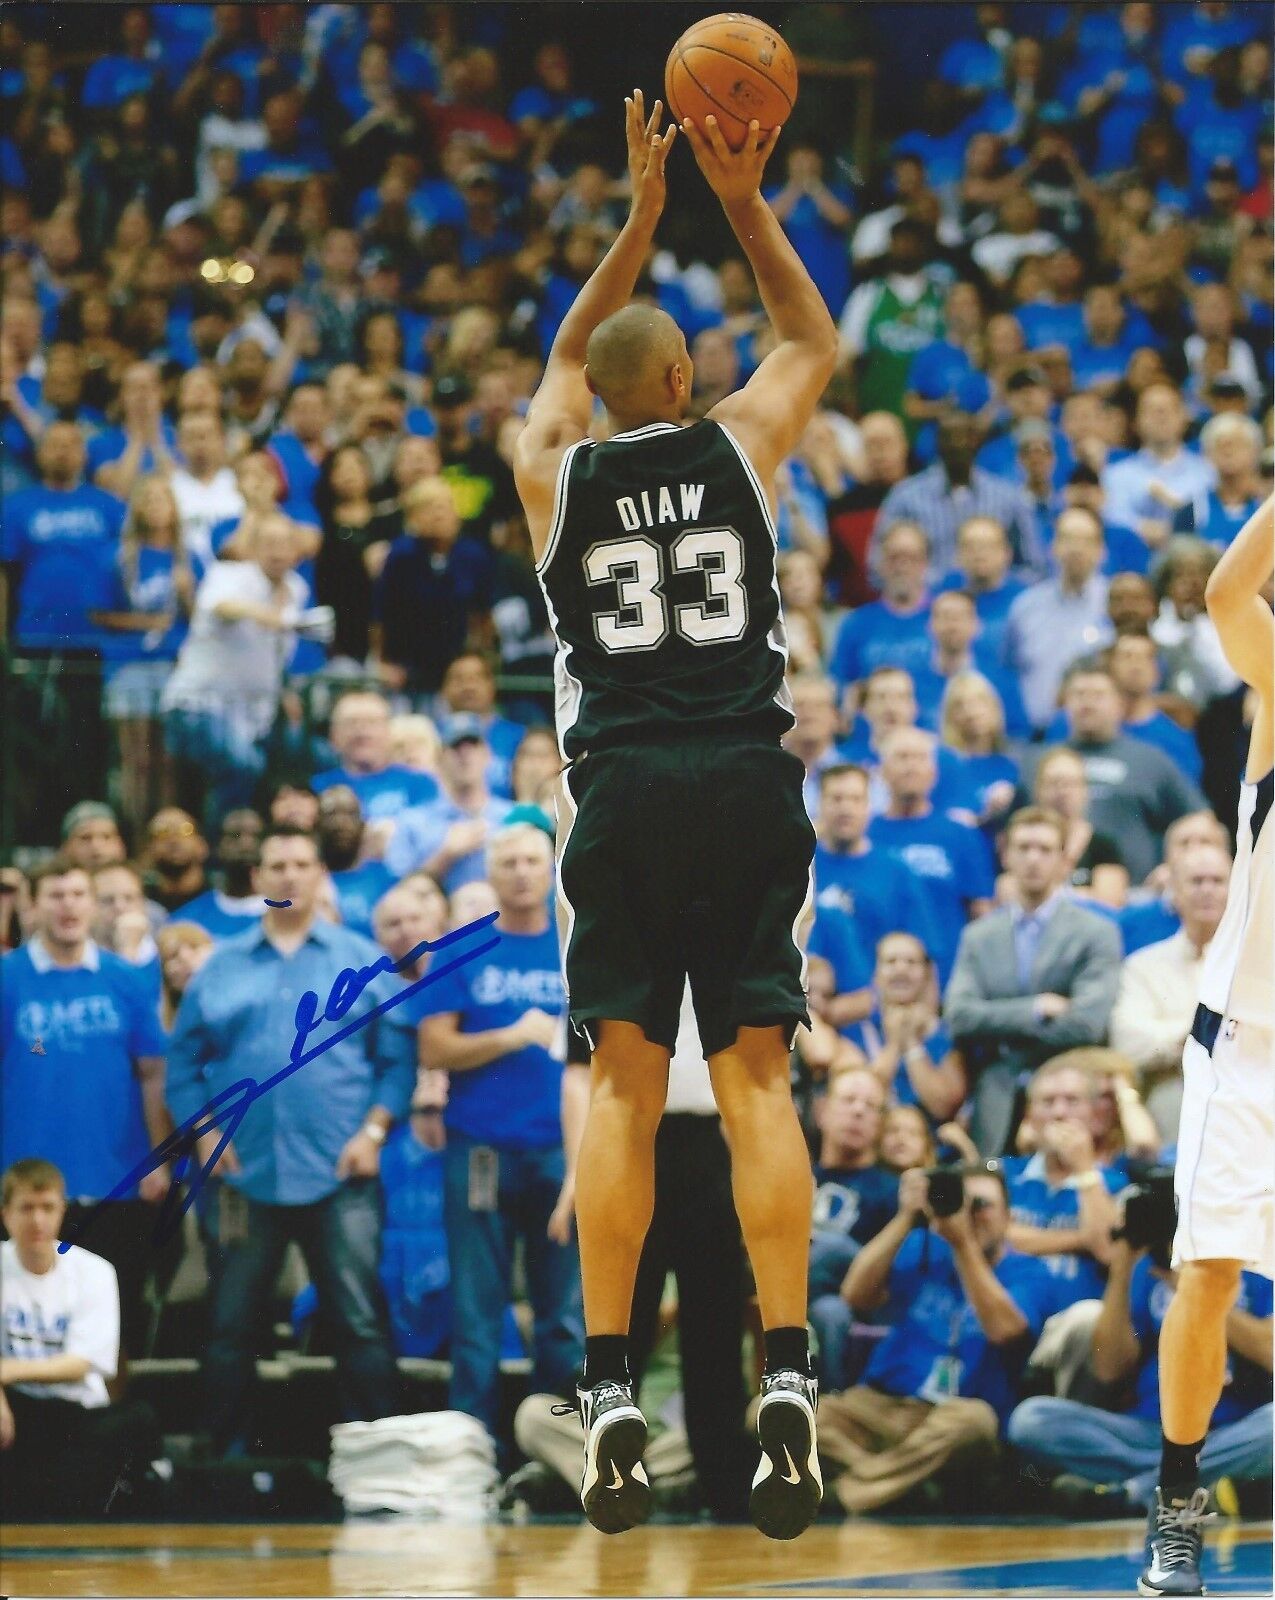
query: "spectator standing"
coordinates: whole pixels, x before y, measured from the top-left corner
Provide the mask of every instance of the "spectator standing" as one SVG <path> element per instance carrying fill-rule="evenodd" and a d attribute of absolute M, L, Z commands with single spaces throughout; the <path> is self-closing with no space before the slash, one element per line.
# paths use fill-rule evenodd
<path fill-rule="evenodd" d="M 1214 625 L 1205 608 L 1205 585 L 1218 559 L 1218 552 L 1198 537 L 1177 536 L 1169 541 L 1155 570 L 1155 583 L 1160 609 L 1149 630 L 1161 650 L 1164 663 L 1165 690 L 1177 694 L 1199 710 L 1237 688 L 1240 681 L 1226 660 Z"/>
<path fill-rule="evenodd" d="M 1192 734 L 1160 710 L 1155 696 L 1161 680 L 1161 668 L 1158 647 L 1150 634 L 1125 630 L 1113 642 L 1106 656 L 1113 680 L 1124 701 L 1122 727 L 1125 733 L 1163 751 L 1186 778 L 1197 784 L 1202 776 L 1203 764 L 1200 751 Z"/>
<path fill-rule="evenodd" d="M 109 1261 L 75 1244 L 62 1254 L 57 1247 L 67 1212 L 65 1179 L 52 1161 L 31 1157 L 11 1163 L 3 1174 L 3 1219 L 7 1238 L 0 1248 L 0 1480 L 8 1516 L 101 1517 L 109 1508 L 122 1479 L 160 1453 L 158 1425 L 149 1407 L 138 1401 L 110 1402 L 107 1385 L 116 1379 L 120 1364 L 120 1298 L 116 1273 Z"/>
<path fill-rule="evenodd" d="M 221 522 L 237 522 L 246 509 L 233 469 L 228 465 L 224 430 L 219 416 L 211 410 L 185 411 L 178 423 L 176 442 L 181 464 L 173 469 L 169 481 L 180 513 L 182 545 L 187 555 L 208 566 L 213 560 L 212 532 Z"/>
<path fill-rule="evenodd" d="M 1003 726 L 1013 738 L 1025 737 L 1029 728 L 1016 679 L 982 651 L 976 599 L 964 590 L 954 589 L 938 593 L 931 605 L 926 635 L 930 646 L 927 659 L 911 670 L 918 708 L 918 721 L 932 731 L 938 731 L 941 706 L 948 687 L 956 676 L 979 671 L 994 690 L 1000 703 Z"/>
<path fill-rule="evenodd" d="M 859 428 L 863 460 L 863 475 L 830 501 L 827 514 L 830 539 L 829 578 L 835 600 L 845 605 L 861 605 L 875 598 L 876 591 L 869 575 L 868 554 L 879 509 L 891 490 L 906 477 L 908 469 L 908 440 L 901 420 L 889 411 L 873 411 L 862 417 Z"/>
<path fill-rule="evenodd" d="M 373 911 L 380 898 L 394 883 L 394 877 L 381 860 L 360 860 L 366 829 L 358 798 L 350 786 L 337 784 L 326 788 L 319 798 L 317 832 L 321 856 L 336 893 L 342 924 L 367 937 L 373 937 Z"/>
<path fill-rule="evenodd" d="M 1066 870 L 1066 828 L 1060 816 L 1039 808 L 1024 808 L 1009 819 L 1004 854 L 1014 902 L 965 929 L 945 996 L 944 1019 L 954 1041 L 963 1051 L 974 1081 L 972 1135 L 980 1151 L 992 1157 L 1007 1149 L 1014 1127 L 1019 1092 L 1030 1070 L 1049 1057 L 1075 1045 L 1099 1043 L 1104 1037 L 1117 990 L 1120 945 L 1118 933 L 1109 921 L 1059 893 Z"/>
<path fill-rule="evenodd" d="M 1079 661 L 1068 671 L 1062 699 L 1071 732 L 1066 744 L 1082 757 L 1091 795 L 1090 813 L 1096 829 L 1114 839 L 1134 883 L 1141 883 L 1161 860 L 1165 831 L 1177 817 L 1202 808 L 1202 795 L 1163 752 L 1121 731 L 1122 701 L 1108 667 Z M 1039 755 L 1025 760 L 1024 780 L 1030 784 Z"/>
<path fill-rule="evenodd" d="M 1166 939 L 1149 944 L 1128 956 L 1121 967 L 1119 995 L 1111 1019 L 1112 1046 L 1130 1059 L 1140 1076 L 1142 1095 L 1166 1146 L 1175 1144 L 1182 1094 L 1182 1052 L 1191 1029 L 1204 959 L 1226 905 L 1231 864 L 1228 852 L 1216 845 L 1201 844 L 1178 856 L 1170 866 L 1169 891 L 1182 923 L 1178 931 Z"/>
<path fill-rule="evenodd" d="M 1212 466 L 1184 444 L 1188 421 L 1186 408 L 1177 389 L 1168 382 L 1154 382 L 1141 391 L 1135 416 L 1135 427 L 1141 448 L 1125 458 L 1108 464 L 1101 475 L 1106 498 L 1107 516 L 1112 523 L 1133 529 L 1153 551 L 1159 549 L 1167 539 L 1174 514 L 1185 503 L 1207 494 L 1214 484 L 1216 475 Z"/>
<path fill-rule="evenodd" d="M 1058 517 L 1051 551 L 1059 576 L 1043 580 L 1019 595 L 1010 608 L 1006 626 L 1006 664 L 1019 680 L 1027 716 L 1035 729 L 1044 731 L 1056 712 L 1058 691 L 1068 666 L 1079 657 L 1093 652 L 1113 636 L 1107 612 L 1107 580 L 1101 574 L 1105 548 L 1101 521 L 1094 514 L 1074 507 Z"/>
<path fill-rule="evenodd" d="M 351 788 L 358 798 L 364 817 L 370 823 L 391 822 L 409 808 L 430 803 L 439 797 L 439 785 L 432 775 L 394 762 L 391 758 L 391 716 L 384 695 L 368 689 L 346 693 L 335 704 L 328 733 L 340 765 L 315 775 L 312 786 L 319 794 L 338 782 Z"/>
<path fill-rule="evenodd" d="M 1142 894 L 1121 910 L 1119 921 L 1126 957 L 1151 944 L 1170 937 L 1180 928 L 1181 920 L 1172 892 L 1173 875 L 1180 860 L 1200 844 L 1217 845 L 1229 856 L 1231 852 L 1231 838 L 1213 811 L 1202 810 L 1182 816 L 1165 831 L 1164 859 L 1146 881 Z"/>
<path fill-rule="evenodd" d="M 504 543 L 505 523 L 521 514 L 511 469 L 493 446 L 476 436 L 471 429 L 473 390 L 468 378 L 448 372 L 434 383 L 432 402 L 437 421 L 442 477 L 452 492 L 461 532 L 485 546 Z"/>
<path fill-rule="evenodd" d="M 512 1247 L 521 1239 L 535 1321 L 532 1390 L 569 1394 L 583 1349 L 578 1257 L 568 1229 L 553 1220 L 567 1181 L 564 1140 L 569 1134 L 574 1149 L 579 1108 L 563 1091 L 563 1061 L 551 1051 L 565 1006 L 557 935 L 548 911 L 553 847 L 540 829 L 519 825 L 497 833 L 488 850 L 487 873 L 497 896 L 499 943 L 479 960 L 459 967 L 420 992 L 421 1055 L 428 1066 L 451 1074 L 446 1126 L 445 1208 L 455 1312 L 449 1404 L 497 1431 L 501 1325 L 509 1293 Z"/>
<path fill-rule="evenodd" d="M 929 1204 L 926 1173 L 913 1169 L 901 1175 L 897 1215 L 857 1256 L 844 1285 L 849 1305 L 861 1316 L 880 1314 L 890 1327 L 868 1362 L 862 1383 L 842 1394 L 821 1396 L 818 1415 L 819 1452 L 843 1467 L 831 1487 L 845 1511 L 864 1514 L 900 1499 L 912 1487 L 958 1468 L 968 1472 L 971 1456 L 991 1454 L 1011 1411 L 1025 1356 L 1049 1313 L 1049 1278 L 1043 1267 L 1008 1246 L 1009 1207 L 1000 1173 L 972 1167 L 963 1172 L 964 1203 L 955 1216 L 936 1218 Z"/>
<path fill-rule="evenodd" d="M 210 852 L 207 842 L 202 836 L 193 817 L 176 807 L 167 807 L 154 814 L 146 828 L 143 855 L 145 870 L 144 882 L 148 897 L 169 914 L 176 912 L 200 895 L 208 887 L 205 866 Z"/>
<path fill-rule="evenodd" d="M 763 192 L 834 317 L 844 308 L 851 286 L 846 232 L 853 218 L 853 195 L 841 184 L 825 180 L 823 154 L 813 143 L 794 142 L 787 149 L 785 181 L 781 187 L 770 186 Z"/>
<path fill-rule="evenodd" d="M 105 428 L 95 436 L 87 453 L 87 476 L 102 489 L 124 501 L 129 499 L 138 477 L 156 473 L 163 475 L 171 471 L 176 440 L 172 426 L 163 418 L 161 381 L 157 366 L 151 361 L 135 361 L 125 368 L 119 383 L 119 409 L 122 426 Z"/>
<path fill-rule="evenodd" d="M 1007 751 L 1004 704 L 991 680 L 979 671 L 959 671 L 949 679 L 938 708 L 939 753 L 953 753 L 961 759 L 962 807 L 985 830 L 995 830 L 1012 803 L 1019 778 L 1019 765 Z"/>
<path fill-rule="evenodd" d="M 89 872 L 105 864 L 125 861 L 127 853 L 116 815 L 110 806 L 100 801 L 84 800 L 72 807 L 63 818 L 61 827 L 62 853 L 66 859 Z"/>
<path fill-rule="evenodd" d="M 206 1210 L 217 1251 L 211 1334 L 204 1358 L 207 1421 L 217 1450 L 239 1450 L 244 1442 L 259 1320 L 290 1240 L 299 1243 L 334 1340 L 343 1419 L 370 1420 L 397 1412 L 398 1388 L 378 1278 L 381 1217 L 377 1177 L 381 1145 L 410 1102 L 416 1067 L 414 1043 L 402 1007 L 376 1015 L 401 985 L 383 972 L 354 994 L 333 1043 L 312 1052 L 312 1060 L 251 1104 L 217 1163 L 218 1186 Z M 264 1083 L 291 1060 L 300 1042 L 294 1021 L 304 994 L 326 997 L 343 970 L 374 967 L 380 956 L 372 942 L 317 916 L 323 871 L 314 839 L 296 829 L 276 828 L 263 838 L 253 886 L 262 897 L 286 903 L 267 910 L 259 926 L 217 948 L 185 992 L 170 1044 L 169 1102 L 179 1124 L 196 1119 L 207 1101 L 246 1077 Z M 199 1139 L 199 1158 L 207 1162 L 224 1135 L 214 1128 Z"/>
<path fill-rule="evenodd" d="M 190 981 L 212 952 L 213 940 L 206 930 L 189 921 L 170 921 L 159 930 L 156 940 L 161 972 L 160 1020 L 166 1032 L 171 1030 L 181 998 Z"/>
<path fill-rule="evenodd" d="M 467 714 L 454 717 L 443 729 L 442 779 L 443 792 L 437 800 L 411 809 L 398 818 L 384 859 L 397 878 L 422 869 L 430 874 L 449 895 L 464 884 L 482 880 L 485 875 L 484 851 L 490 834 L 506 821 L 511 802 L 491 796 L 486 779 L 492 756 L 479 719 Z"/>
<path fill-rule="evenodd" d="M 456 714 L 478 718 L 493 756 L 488 779 L 493 793 L 500 798 L 512 798 L 512 766 L 514 757 L 526 731 L 525 725 L 507 718 L 498 712 L 496 677 L 488 657 L 480 651 L 463 651 L 450 662 L 445 672 L 437 705 L 437 723 L 446 724 Z"/>
<path fill-rule="evenodd" d="M 783 737 L 783 747 L 799 758 L 806 770 L 803 793 L 807 813 L 813 819 L 817 818 L 820 800 L 820 775 L 825 769 L 843 761 L 836 741 L 840 729 L 837 686 L 832 679 L 816 673 L 799 673 L 792 678 L 790 689 L 793 701 L 794 725 Z"/>
<path fill-rule="evenodd" d="M 881 506 L 869 555 L 875 570 L 880 558 L 882 533 L 900 519 L 917 523 L 929 539 L 931 582 L 939 586 L 955 566 L 957 537 L 960 526 L 973 516 L 990 517 L 1000 524 L 1010 542 L 1014 569 L 1029 578 L 1044 569 L 1044 551 L 1032 506 L 1024 490 L 974 465 L 981 434 L 979 420 L 963 412 L 949 412 L 939 419 L 937 442 L 938 462 L 893 487 Z"/>
<path fill-rule="evenodd" d="M 968 1087 L 964 1063 L 940 1018 L 940 1002 L 933 964 L 921 940 L 908 933 L 890 933 L 877 944 L 873 987 L 875 1003 L 871 1014 L 849 1032 L 894 1104 L 921 1106 L 935 1130 L 953 1119 L 965 1100 Z"/>
<path fill-rule="evenodd" d="M 377 507 L 373 500 L 372 473 L 364 451 L 352 443 L 335 449 L 316 474 L 314 498 L 324 537 L 315 562 L 315 595 L 320 604 L 332 604 L 337 614 L 332 656 L 361 667 L 369 652 L 373 584 L 394 539 L 403 531 L 397 511 Z"/>
<path fill-rule="evenodd" d="M 887 736 L 882 753 L 882 775 L 889 795 L 886 810 L 869 824 L 868 842 L 901 859 L 922 882 L 930 917 L 930 950 L 942 984 L 948 979 L 967 916 L 981 917 L 991 906 L 994 886 L 989 846 L 979 832 L 937 811 L 932 802 L 938 778 L 935 737 L 917 728 L 900 728 Z"/>
<path fill-rule="evenodd" d="M 930 606 L 926 588 L 929 547 L 925 533 L 915 522 L 896 520 L 878 536 L 880 598 L 848 612 L 840 625 L 832 650 L 829 672 L 843 690 L 866 679 L 877 668 L 886 665 L 912 671 L 927 665 L 932 647 L 927 628 Z"/>
<path fill-rule="evenodd" d="M 1095 830 L 1089 815 L 1089 785 L 1081 756 L 1065 746 L 1055 746 L 1043 755 L 1036 769 L 1032 798 L 1036 805 L 1055 812 L 1066 826 L 1065 862 L 1067 887 L 1072 894 L 1118 910 L 1124 906 L 1129 891 L 1129 874 L 1117 845 L 1110 837 Z"/>
<path fill-rule="evenodd" d="M 217 941 L 248 931 L 250 922 L 260 918 L 264 910 L 262 898 L 255 892 L 253 878 L 260 859 L 260 849 L 265 827 L 260 815 L 248 807 L 232 809 L 222 820 L 215 852 L 218 870 L 216 883 L 181 906 L 181 919 L 202 926 Z"/>
<path fill-rule="evenodd" d="M 860 412 L 881 410 L 901 415 L 911 361 L 916 354 L 943 335 L 943 295 L 925 269 L 934 242 L 929 228 L 917 218 L 902 215 L 892 226 L 889 237 L 889 255 L 885 272 L 860 284 L 846 300 L 838 326 L 841 365 L 854 373 Z"/>
<path fill-rule="evenodd" d="M 66 1225 L 75 1228 L 167 1135 L 172 1125 L 165 1105 L 164 1046 L 153 991 L 134 966 L 96 945 L 90 934 L 97 908 L 89 872 L 56 855 L 31 873 L 31 934 L 26 943 L 0 958 L 0 1037 L 3 1041 L 3 1114 L 0 1118 L 0 1165 L 27 1157 L 58 1158 L 72 1202 Z M 143 1290 L 152 1265 L 154 1206 L 168 1190 L 168 1169 L 159 1168 L 94 1218 L 89 1239 L 120 1277 L 125 1347 L 139 1351 L 145 1316 Z"/>

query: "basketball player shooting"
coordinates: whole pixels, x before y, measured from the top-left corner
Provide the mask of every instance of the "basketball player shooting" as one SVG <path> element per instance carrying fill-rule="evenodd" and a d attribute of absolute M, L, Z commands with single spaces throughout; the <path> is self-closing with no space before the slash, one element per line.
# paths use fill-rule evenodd
<path fill-rule="evenodd" d="M 1239 804 L 1236 853 L 1224 915 L 1206 955 L 1193 1031 L 1184 1048 L 1184 1088 L 1175 1179 L 1179 1215 L 1172 1260 L 1179 1280 L 1161 1330 L 1159 1349 L 1163 1441 L 1161 1474 L 1148 1530 L 1148 1561 L 1137 1586 L 1143 1595 L 1202 1595 L 1200 1563 L 1209 1492 L 1199 1484 L 1199 1456 L 1226 1377 L 1228 1314 L 1236 1299 L 1244 1266 L 1275 1278 L 1275 974 L 1271 968 L 1275 927 L 1275 832 L 1270 818 L 1275 759 L 1275 623 L 1262 591 L 1275 570 L 1275 501 L 1268 499 L 1247 522 L 1215 567 L 1206 589 L 1207 607 L 1229 662 L 1258 697 Z"/>
<path fill-rule="evenodd" d="M 628 221 L 563 321 L 516 449 L 515 470 L 554 630 L 557 728 L 567 765 L 558 792 L 559 896 L 571 1023 L 591 1046 L 592 1096 L 577 1167 L 576 1196 L 587 1340 L 578 1401 L 586 1438 L 581 1502 L 595 1528 L 619 1533 L 649 1516 L 650 1492 L 642 1462 L 647 1427 L 634 1399 L 626 1345 L 636 1269 L 653 1210 L 654 1147 L 686 977 L 733 1161 L 733 1193 L 756 1280 L 765 1331 L 765 1367 L 757 1424 L 762 1453 L 750 1501 L 754 1523 L 771 1538 L 794 1538 L 812 1521 L 823 1493 L 815 1445 L 816 1390 L 806 1344 L 806 1286 L 813 1175 L 789 1088 L 789 1049 L 806 1014 L 804 936 L 812 910 L 813 833 L 802 802 L 802 765 L 779 744 L 794 718 L 784 678 L 787 650 L 776 575 L 773 474 L 804 430 L 834 369 L 837 335 L 822 299 L 759 191 L 778 132 L 752 124 L 741 149 L 732 152 L 713 118 L 681 126 L 752 267 L 778 342 L 746 386 L 685 427 L 694 371 L 682 330 L 659 308 L 629 303 L 665 201 L 665 162 L 677 128 L 660 132 L 661 102 L 647 121 L 640 90 L 625 104 L 632 203 Z M 595 395 L 605 404 L 611 435 L 602 443 L 588 437 Z"/>

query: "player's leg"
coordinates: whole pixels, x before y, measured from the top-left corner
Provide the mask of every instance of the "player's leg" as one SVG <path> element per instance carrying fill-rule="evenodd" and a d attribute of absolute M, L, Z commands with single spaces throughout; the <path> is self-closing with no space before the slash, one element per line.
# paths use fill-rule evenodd
<path fill-rule="evenodd" d="M 1165 1462 L 1161 1485 L 1167 1491 L 1194 1490 L 1198 1471 L 1198 1455 L 1224 1384 L 1227 1358 L 1226 1319 L 1240 1288 L 1241 1263 L 1233 1260 L 1183 1261 L 1178 1269 L 1177 1287 L 1161 1328 L 1159 1344 L 1161 1412 L 1165 1444 Z"/>

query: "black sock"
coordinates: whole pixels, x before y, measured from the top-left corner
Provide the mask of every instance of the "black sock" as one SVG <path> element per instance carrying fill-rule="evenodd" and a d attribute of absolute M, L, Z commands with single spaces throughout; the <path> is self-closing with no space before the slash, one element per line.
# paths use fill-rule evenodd
<path fill-rule="evenodd" d="M 794 1369 L 808 1377 L 811 1372 L 809 1360 L 808 1333 L 805 1325 L 766 1330 L 764 1334 L 765 1352 L 765 1373 L 772 1373 L 781 1369 Z"/>
<path fill-rule="evenodd" d="M 603 1382 L 629 1383 L 630 1379 L 628 1360 L 628 1336 L 624 1335 L 586 1336 L 585 1360 L 582 1387 L 588 1388 Z"/>
<path fill-rule="evenodd" d="M 1198 1485 L 1199 1457 L 1205 1441 L 1201 1440 L 1192 1444 L 1177 1444 L 1162 1435 L 1162 1449 L 1160 1479 L 1160 1486 L 1164 1500 L 1189 1498 Z"/>

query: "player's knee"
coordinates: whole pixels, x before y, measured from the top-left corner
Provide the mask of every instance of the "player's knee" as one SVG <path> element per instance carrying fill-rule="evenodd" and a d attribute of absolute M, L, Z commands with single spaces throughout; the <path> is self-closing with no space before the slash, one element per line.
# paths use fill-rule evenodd
<path fill-rule="evenodd" d="M 1212 1309 L 1229 1309 L 1237 1297 L 1241 1279 L 1242 1263 L 1232 1260 L 1196 1260 L 1182 1263 L 1178 1270 L 1177 1295 L 1188 1301 L 1202 1302 Z"/>

